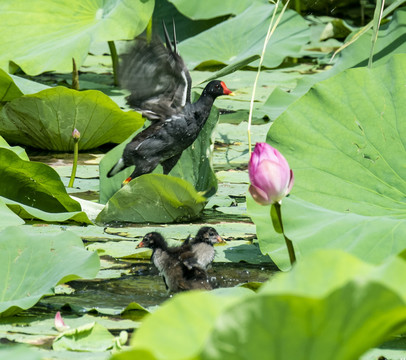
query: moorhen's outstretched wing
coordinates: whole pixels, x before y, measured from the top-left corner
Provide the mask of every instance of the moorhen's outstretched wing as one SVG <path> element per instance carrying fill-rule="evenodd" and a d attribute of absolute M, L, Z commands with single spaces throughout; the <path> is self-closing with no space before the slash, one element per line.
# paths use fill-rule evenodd
<path fill-rule="evenodd" d="M 188 69 L 180 56 L 177 52 L 176 45 L 175 25 L 173 23 L 173 31 L 174 43 L 173 48 L 171 43 L 164 22 L 163 24 L 166 42 L 166 47 L 159 38 L 154 38 L 148 43 L 146 39 L 138 38 L 133 46 L 128 53 L 123 56 L 120 66 L 120 80 L 121 86 L 131 92 L 127 99 L 128 104 L 133 108 L 142 112 L 144 116 L 151 120 L 165 120 L 177 113 L 188 103 L 190 103 L 191 83 L 191 78 Z"/>

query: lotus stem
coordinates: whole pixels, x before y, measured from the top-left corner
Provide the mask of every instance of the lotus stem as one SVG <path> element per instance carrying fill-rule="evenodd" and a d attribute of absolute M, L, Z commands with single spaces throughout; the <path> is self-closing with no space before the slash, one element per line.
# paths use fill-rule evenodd
<path fill-rule="evenodd" d="M 248 134 L 248 143 L 249 155 L 251 155 L 251 149 L 252 145 L 251 140 L 251 127 L 253 111 L 256 89 L 261 69 L 267 45 L 269 41 L 281 19 L 289 3 L 289 0 L 287 0 L 274 24 L 274 22 L 277 10 L 279 7 L 280 0 L 278 0 L 275 6 L 273 14 L 271 18 L 270 24 L 266 35 L 263 48 L 259 62 L 257 74 L 253 85 L 253 89 L 250 104 L 250 108 L 249 112 L 247 132 Z"/>
<path fill-rule="evenodd" d="M 112 60 L 113 71 L 114 83 L 115 86 L 118 86 L 118 57 L 116 47 L 114 41 L 108 41 L 108 43 Z"/>
<path fill-rule="evenodd" d="M 149 21 L 146 29 L 146 33 L 147 43 L 150 43 L 152 38 L 152 16 Z"/>
<path fill-rule="evenodd" d="M 75 90 L 79 90 L 79 76 L 78 71 L 75 60 L 76 59 L 72 58 L 72 63 L 73 67 L 72 74 L 72 83 L 71 88 Z"/>
<path fill-rule="evenodd" d="M 292 241 L 285 235 L 282 219 L 281 210 L 281 205 L 279 202 L 272 204 L 271 211 L 273 206 L 275 210 L 277 215 L 279 228 L 284 237 L 288 252 L 291 265 L 293 266 L 296 261 L 296 257 Z"/>
<path fill-rule="evenodd" d="M 72 135 L 74 142 L 74 157 L 71 175 L 68 187 L 71 188 L 73 187 L 77 169 L 78 155 L 78 145 L 80 137 L 80 132 L 75 128 L 72 134 Z"/>

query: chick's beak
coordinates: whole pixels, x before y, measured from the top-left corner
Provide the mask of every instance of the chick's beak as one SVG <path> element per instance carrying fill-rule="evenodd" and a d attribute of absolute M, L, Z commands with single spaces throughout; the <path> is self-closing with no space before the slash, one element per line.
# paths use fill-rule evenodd
<path fill-rule="evenodd" d="M 136 247 L 136 249 L 144 247 L 144 244 L 142 240 Z"/>
<path fill-rule="evenodd" d="M 226 242 L 219 234 L 217 237 L 217 243 L 226 243 Z"/>

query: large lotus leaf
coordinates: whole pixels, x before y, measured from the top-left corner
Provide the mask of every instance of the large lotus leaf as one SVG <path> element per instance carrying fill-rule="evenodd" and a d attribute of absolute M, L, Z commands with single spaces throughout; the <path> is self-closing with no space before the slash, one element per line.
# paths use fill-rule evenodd
<path fill-rule="evenodd" d="M 25 149 L 22 148 L 18 146 L 11 146 L 6 142 L 2 136 L 0 136 L 0 147 L 8 149 L 12 151 L 20 157 L 21 159 L 29 161 L 28 155 L 26 154 Z"/>
<path fill-rule="evenodd" d="M 141 223 L 142 222 L 163 223 L 184 221 L 188 221 L 197 218 L 203 209 L 206 203 L 206 198 L 198 193 L 191 184 L 184 180 L 171 176 L 159 174 L 145 174 L 133 180 L 113 195 L 98 216 L 96 222 L 108 223 L 116 221 Z"/>
<path fill-rule="evenodd" d="M 27 74 L 34 75 L 47 71 L 70 72 L 72 68 L 72 58 L 76 59 L 76 65 L 80 67 L 87 55 L 92 42 L 131 39 L 144 30 L 152 14 L 154 4 L 154 0 L 95 0 L 88 2 L 63 0 L 59 1 L 37 0 L 23 0 L 15 2 L 4 1 L 0 3 L 0 14 L 1 21 L 0 42 L 2 46 L 2 52 L 0 56 L 0 67 L 8 69 L 9 59 L 19 65 Z M 35 11 L 27 11 L 27 9 L 35 9 Z"/>
<path fill-rule="evenodd" d="M 211 192 L 206 196 L 213 195 L 217 187 L 217 181 L 211 166 L 212 159 L 212 133 L 218 121 L 219 114 L 217 108 L 213 107 L 209 117 L 200 133 L 195 141 L 190 147 L 183 151 L 182 155 L 175 167 L 171 170 L 170 175 L 179 177 L 191 183 L 197 191 Z M 133 167 L 128 168 L 111 178 L 107 178 L 106 174 L 114 165 L 122 155 L 125 146 L 136 134 L 132 134 L 122 143 L 113 149 L 104 156 L 100 163 L 100 203 L 106 203 L 121 187 L 122 183 L 133 171 Z M 163 172 L 160 165 L 153 173 L 159 174 Z M 197 96 L 193 92 L 194 100 Z"/>
<path fill-rule="evenodd" d="M 186 40 L 179 44 L 179 51 L 189 67 L 193 68 L 205 62 L 215 62 L 229 65 L 257 55 L 261 54 L 264 41 L 274 8 L 268 1 L 255 1 L 244 11 L 235 17 L 231 18 L 192 38 Z M 281 64 L 285 57 L 292 56 L 297 57 L 303 45 L 309 41 L 310 32 L 305 20 L 292 10 L 287 10 L 284 15 L 275 32 L 269 41 L 263 64 L 268 67 L 276 67 Z"/>
<path fill-rule="evenodd" d="M 7 207 L 7 206 L 0 198 L 0 228 L 2 228 L 15 225 L 20 225 L 25 223 L 25 221 L 23 220 Z"/>
<path fill-rule="evenodd" d="M 1 291 L 0 306 L 0 312 L 2 316 L 9 316 L 23 309 L 27 309 L 35 305 L 42 296 L 53 293 L 53 287 L 58 284 L 76 279 L 80 277 L 93 278 L 99 270 L 99 259 L 97 254 L 84 250 L 81 238 L 73 233 L 66 231 L 55 234 L 41 234 L 35 235 L 31 233 L 29 228 L 15 227 L 9 227 L 0 232 L 0 287 Z"/>
<path fill-rule="evenodd" d="M 401 119 L 406 110 L 404 99 L 406 95 L 406 55 L 395 55 L 387 64 L 373 69 L 362 68 L 350 69 L 332 78 L 317 84 L 304 96 L 275 121 L 268 134 L 268 141 L 286 156 L 295 174 L 295 183 L 292 191 L 293 197 L 283 200 L 282 215 L 286 234 L 302 254 L 319 247 L 341 248 L 366 260 L 376 263 L 406 247 L 405 197 L 406 189 L 406 172 L 402 160 L 405 156 L 404 139 L 406 135 L 406 125 Z M 262 231 L 259 235 L 261 248 L 273 244 L 278 248 L 283 247 L 283 239 L 277 239 L 269 232 Z M 279 251 L 274 261 L 281 263 L 286 262 L 288 253 Z M 269 207 L 262 207 L 263 219 L 269 216 Z"/>
<path fill-rule="evenodd" d="M 1 102 L 9 101 L 13 99 L 23 95 L 21 91 L 14 82 L 12 78 L 6 72 L 1 69 L 0 70 L 0 105 L 1 107 Z"/>
<path fill-rule="evenodd" d="M 278 274 L 270 279 L 256 294 L 251 292 L 235 293 L 221 289 L 210 292 L 192 292 L 176 296 L 145 319 L 131 341 L 134 354 L 142 350 L 151 352 L 155 359 L 268 359 L 272 360 L 313 359 L 351 360 L 356 359 L 371 347 L 378 345 L 389 337 L 405 329 L 406 311 L 406 291 L 404 285 L 405 260 L 394 256 L 379 267 L 369 264 L 341 251 L 326 250 L 306 255 L 291 272 Z M 124 354 L 116 359 L 127 359 Z M 223 296 L 215 296 L 224 291 Z"/>
<path fill-rule="evenodd" d="M 38 218 L 50 221 L 63 221 L 75 216 L 78 222 L 90 223 L 86 215 L 81 212 L 81 207 L 79 203 L 69 197 L 59 176 L 54 169 L 42 163 L 32 162 L 22 159 L 10 149 L 0 147 L 0 196 L 3 201 L 8 204 L 10 208 L 23 218 Z M 35 213 L 28 214 L 21 209 L 24 209 L 29 212 L 31 208 Z M 64 219 L 58 220 L 60 215 Z"/>
<path fill-rule="evenodd" d="M 331 69 L 317 73 L 313 75 L 307 75 L 300 79 L 296 88 L 292 91 L 286 92 L 278 89 L 271 94 L 267 100 L 263 110 L 268 113 L 271 119 L 274 119 L 287 109 L 288 106 L 307 92 L 316 83 L 331 77 L 349 68 L 367 66 L 371 45 L 371 39 L 373 35 L 373 30 L 370 30 L 360 37 L 357 41 L 350 45 L 341 52 L 335 64 Z M 405 30 L 406 18 L 406 8 L 401 8 L 395 12 L 390 22 L 382 25 L 380 28 L 374 50 L 374 61 L 373 66 L 381 65 L 389 60 L 393 54 L 406 52 Z M 356 33 L 354 32 L 348 36 L 348 40 Z"/>
<path fill-rule="evenodd" d="M 224 0 L 220 2 L 216 0 L 210 0 L 202 2 L 198 1 L 180 0 L 169 0 L 181 13 L 192 19 L 208 19 L 224 15 L 233 14 L 235 15 L 240 13 L 246 9 L 252 2 L 252 0 L 241 0 L 237 2 L 233 0 Z"/>
<path fill-rule="evenodd" d="M 4 106 L 0 115 L 0 134 L 8 141 L 43 149 L 58 151 L 73 151 L 72 131 L 76 128 L 80 131 L 79 150 L 85 150 L 94 148 L 109 142 L 119 143 L 125 140 L 128 136 L 142 125 L 143 121 L 141 115 L 133 111 L 123 112 L 110 98 L 99 91 L 91 90 L 81 92 L 63 87 L 57 87 L 40 91 L 39 93 L 18 97 Z"/>

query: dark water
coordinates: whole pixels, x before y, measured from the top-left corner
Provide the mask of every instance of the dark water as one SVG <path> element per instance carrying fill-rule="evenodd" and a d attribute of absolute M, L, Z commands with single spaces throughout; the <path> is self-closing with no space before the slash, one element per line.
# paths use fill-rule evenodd
<path fill-rule="evenodd" d="M 136 302 L 145 307 L 149 307 L 158 305 L 170 298 L 170 294 L 168 294 L 161 276 L 153 265 L 146 262 L 131 264 L 131 274 L 116 279 L 94 280 L 89 281 L 83 280 L 70 282 L 69 285 L 76 290 L 74 294 L 70 295 L 59 295 L 43 299 L 41 303 L 50 307 L 58 308 L 66 304 L 74 310 L 78 312 L 87 311 L 92 308 L 98 309 L 107 308 L 116 310 L 117 314 L 121 312 L 129 303 Z M 231 287 L 250 282 L 264 282 L 273 274 L 277 271 L 274 265 L 270 264 L 263 265 L 254 265 L 242 263 L 214 263 L 212 267 L 208 272 L 212 281 L 220 287 Z"/>

